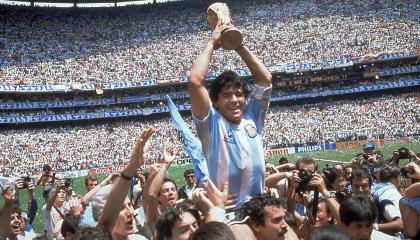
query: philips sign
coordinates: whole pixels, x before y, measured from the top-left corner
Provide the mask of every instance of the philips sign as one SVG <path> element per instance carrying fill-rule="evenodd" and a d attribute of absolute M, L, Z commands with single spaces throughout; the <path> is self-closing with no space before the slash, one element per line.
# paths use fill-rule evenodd
<path fill-rule="evenodd" d="M 324 149 L 323 145 L 314 145 L 310 146 L 306 146 L 300 147 L 296 147 L 296 153 L 309 152 L 319 151 L 324 150 Z"/>

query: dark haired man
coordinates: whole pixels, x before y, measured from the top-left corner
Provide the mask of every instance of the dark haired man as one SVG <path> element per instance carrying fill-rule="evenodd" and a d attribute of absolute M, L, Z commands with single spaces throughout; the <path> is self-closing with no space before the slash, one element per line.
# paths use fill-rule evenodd
<path fill-rule="evenodd" d="M 298 239 L 295 233 L 290 228 L 285 221 L 285 211 L 280 204 L 280 200 L 272 196 L 264 195 L 261 195 L 254 197 L 243 205 L 243 210 L 247 224 L 234 224 L 230 226 L 237 240 L 238 239 L 276 240 L 279 239 Z"/>
<path fill-rule="evenodd" d="M 191 199 L 193 190 L 196 188 L 196 181 L 194 175 L 194 170 L 190 169 L 186 169 L 184 173 L 184 178 L 187 184 L 182 187 L 178 190 L 178 198 L 181 199 Z"/>
<path fill-rule="evenodd" d="M 187 240 L 192 233 L 197 229 L 201 222 L 200 213 L 191 200 L 186 200 L 169 207 L 167 207 L 157 219 L 156 224 L 157 235 L 156 238 L 158 240 Z"/>
<path fill-rule="evenodd" d="M 263 193 L 264 187 L 264 154 L 262 142 L 262 130 L 271 90 L 271 74 L 261 61 L 245 46 L 240 46 L 235 50 L 246 64 L 255 80 L 249 99 L 247 101 L 247 89 L 236 73 L 232 71 L 227 71 L 218 76 L 211 85 L 210 95 L 206 88 L 205 80 L 213 53 L 220 47 L 219 43 L 222 32 L 234 27 L 231 23 L 222 24 L 220 21 L 214 30 L 210 39 L 205 47 L 194 63 L 189 78 L 188 86 L 193 117 L 206 159 L 209 171 L 210 178 L 220 189 L 224 182 L 229 182 L 229 188 L 231 192 L 237 195 L 239 204 L 254 196 Z"/>
<path fill-rule="evenodd" d="M 371 198 L 371 190 L 373 182 L 372 178 L 367 169 L 361 168 L 356 170 L 352 173 L 352 175 L 350 179 L 352 192 L 353 196 L 358 195 L 365 196 Z"/>
<path fill-rule="evenodd" d="M 340 220 L 343 230 L 350 234 L 354 240 L 366 240 L 373 239 L 371 240 L 382 239 L 380 240 L 395 239 L 391 236 L 373 229 L 374 224 L 377 214 L 377 209 L 374 203 L 370 199 L 369 197 L 363 196 L 354 196 L 346 199 L 340 206 Z"/>

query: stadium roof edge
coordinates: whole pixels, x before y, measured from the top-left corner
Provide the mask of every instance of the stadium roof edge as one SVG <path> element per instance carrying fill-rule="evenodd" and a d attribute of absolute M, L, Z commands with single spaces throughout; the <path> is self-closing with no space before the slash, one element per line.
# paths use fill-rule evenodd
<path fill-rule="evenodd" d="M 39 3 L 48 3 L 52 4 L 59 3 L 66 3 L 70 4 L 79 3 L 83 4 L 88 3 L 102 3 L 129 2 L 147 2 L 147 0 L 6 0 L 3 2 L 20 2 L 24 3 L 24 2 L 28 3 L 32 2 Z"/>

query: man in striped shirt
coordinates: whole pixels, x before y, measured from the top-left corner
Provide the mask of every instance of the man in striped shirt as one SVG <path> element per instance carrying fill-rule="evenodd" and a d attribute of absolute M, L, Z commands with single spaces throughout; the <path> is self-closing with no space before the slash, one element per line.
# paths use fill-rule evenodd
<path fill-rule="evenodd" d="M 190 74 L 188 85 L 191 99 L 190 99 L 193 117 L 206 159 L 209 171 L 210 179 L 220 188 L 224 182 L 229 182 L 229 194 L 237 194 L 237 203 L 239 204 L 249 199 L 253 196 L 263 193 L 264 185 L 264 153 L 262 141 L 262 132 L 265 115 L 268 105 L 268 99 L 271 93 L 271 74 L 258 58 L 246 47 L 242 45 L 235 50 L 245 63 L 254 77 L 255 83 L 249 90 L 234 71 L 227 71 L 218 76 L 213 82 L 209 94 L 205 85 L 205 80 L 213 52 L 220 47 L 219 42 L 222 32 L 234 27 L 231 23 L 225 24 L 219 23 L 214 30 L 210 39 L 204 49 L 195 61 Z"/>

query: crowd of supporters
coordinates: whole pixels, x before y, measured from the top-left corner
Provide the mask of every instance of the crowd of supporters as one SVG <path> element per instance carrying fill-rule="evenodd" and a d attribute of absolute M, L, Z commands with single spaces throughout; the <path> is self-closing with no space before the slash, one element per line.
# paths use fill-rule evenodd
<path fill-rule="evenodd" d="M 168 4 L 138 7 L 126 7 L 114 9 L 40 9 L 0 6 L 0 22 L 3 27 L 0 31 L 0 40 L 2 47 L 0 58 L 1 65 L 0 78 L 1 82 L 7 84 L 57 84 L 81 82 L 95 82 L 136 81 L 153 78 L 158 79 L 185 76 L 192 64 L 193 57 L 198 55 L 197 49 L 201 49 L 211 32 L 205 20 L 205 12 L 208 5 L 205 1 L 182 1 Z M 235 25 L 244 32 L 246 45 L 261 58 L 266 66 L 275 66 L 286 63 L 311 62 L 376 54 L 385 51 L 412 51 L 418 47 L 419 31 L 420 27 L 417 14 L 420 8 L 416 0 L 408 0 L 403 2 L 366 0 L 340 1 L 315 0 L 307 1 L 268 1 L 251 2 L 233 1 L 230 5 Z M 228 51 L 218 51 L 214 57 L 211 72 L 219 72 L 225 69 L 241 69 L 246 68 L 237 56 Z"/>
<path fill-rule="evenodd" d="M 41 169 L 44 164 L 52 163 L 54 168 L 60 171 L 66 171 L 96 167 L 125 164 L 129 158 L 131 149 L 139 132 L 146 126 L 153 126 L 156 132 L 150 141 L 156 149 L 161 149 L 169 143 L 175 146 L 177 159 L 186 157 L 177 133 L 173 128 L 169 118 L 165 117 L 157 120 L 125 121 L 76 127 L 72 126 L 55 128 L 8 130 L 0 132 L 1 145 L 0 162 L 4 175 L 20 176 L 24 174 L 32 174 L 33 169 Z M 271 107 L 265 122 L 264 137 L 264 145 L 267 149 L 350 140 L 403 137 L 408 136 L 416 136 L 420 134 L 418 120 L 420 107 L 418 94 L 402 94 L 394 96 L 387 95 L 359 100 L 344 100 Z M 149 154 L 148 161 L 156 161 L 162 158 L 158 151 L 154 151 Z M 184 117 L 193 132 L 196 132 L 189 117 Z"/>
<path fill-rule="evenodd" d="M 18 178 L 5 184 L 2 177 L 2 195 L 4 202 L 0 216 L 0 238 L 5 239 L 63 239 L 68 240 L 107 239 L 166 239 L 175 240 L 216 239 L 237 240 L 242 239 L 287 240 L 309 239 L 313 240 L 330 239 L 356 240 L 418 239 L 420 232 L 419 196 L 420 184 L 420 155 L 407 148 L 396 149 L 391 156 L 385 156 L 371 143 L 364 144 L 360 154 L 348 165 L 336 164 L 320 169 L 316 161 L 309 157 L 302 157 L 292 164 L 285 158 L 280 158 L 278 163 L 265 163 L 265 189 L 263 195 L 257 195 L 237 207 L 234 195 L 228 195 L 229 183 L 223 184 L 220 188 L 208 180 L 198 185 L 191 168 L 184 172 L 185 185 L 181 187 L 165 175 L 177 157 L 171 144 L 166 142 L 163 152 L 162 162 L 151 166 L 146 173 L 143 168 L 146 155 L 159 151 L 154 144 L 146 144 L 153 134 L 153 128 L 149 128 L 133 139 L 135 145 L 123 149 L 131 156 L 122 172 L 109 174 L 100 182 L 96 175 L 85 176 L 85 190 L 83 194 L 74 192 L 70 180 L 57 177 L 54 168 L 44 164 L 42 174 L 35 183 L 43 187 L 43 200 L 34 191 L 35 182 L 30 179 Z M 43 219 L 45 231 L 35 231 L 32 224 L 37 217 Z M 19 194 L 26 190 L 29 206 L 20 205 Z M 36 210 L 42 206 L 42 214 L 38 215 Z"/>

